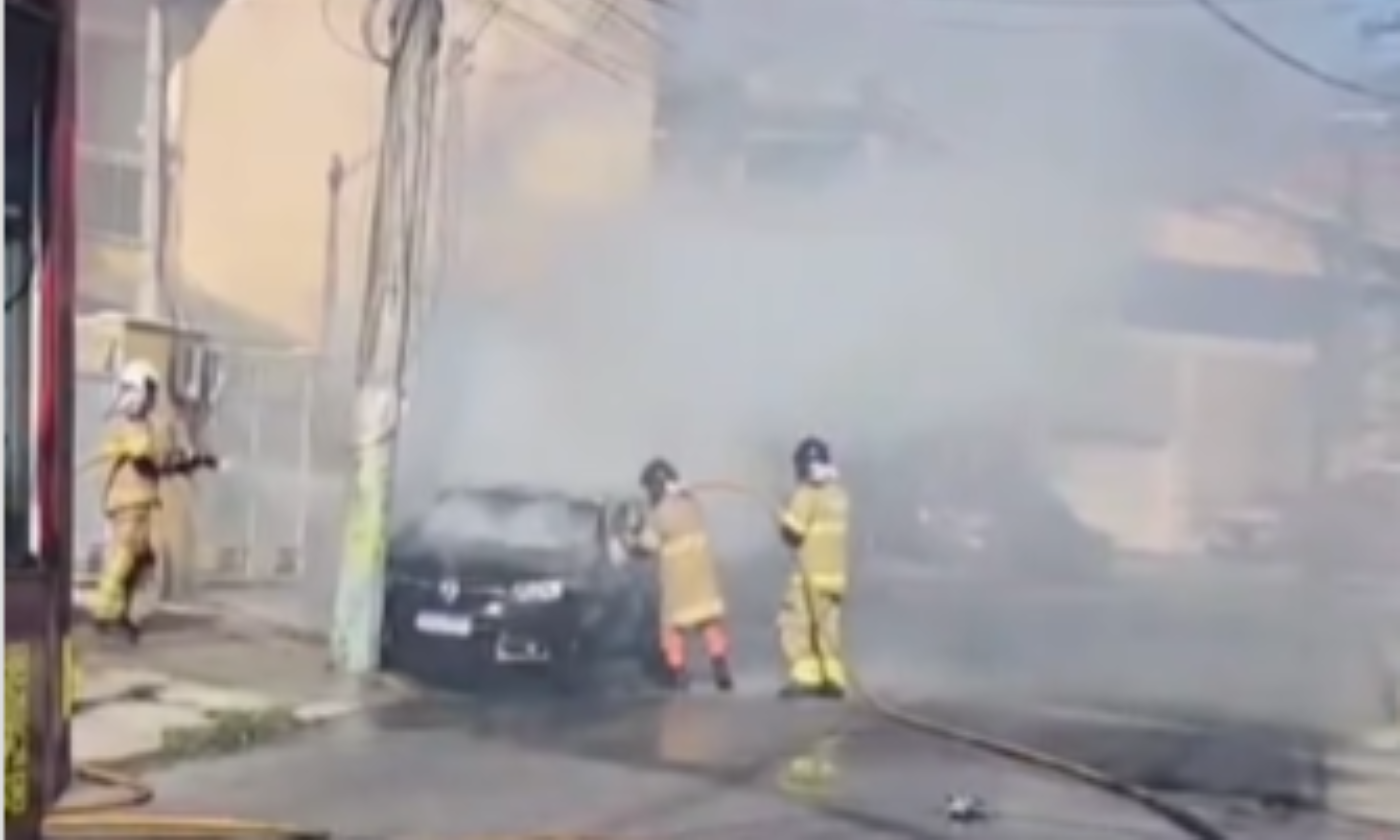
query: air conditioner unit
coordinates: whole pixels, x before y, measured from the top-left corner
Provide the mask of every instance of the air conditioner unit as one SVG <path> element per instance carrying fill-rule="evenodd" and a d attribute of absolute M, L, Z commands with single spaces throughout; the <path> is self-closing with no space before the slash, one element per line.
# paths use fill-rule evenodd
<path fill-rule="evenodd" d="M 209 406 L 215 403 L 221 393 L 226 380 L 223 355 L 201 343 L 183 343 L 177 346 L 172 362 L 170 390 L 172 397 L 179 402 L 189 405 Z"/>

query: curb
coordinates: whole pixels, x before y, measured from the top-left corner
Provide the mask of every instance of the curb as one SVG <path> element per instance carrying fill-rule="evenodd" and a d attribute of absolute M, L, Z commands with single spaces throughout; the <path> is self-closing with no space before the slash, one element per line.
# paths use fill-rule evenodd
<path fill-rule="evenodd" d="M 1371 757 L 1375 760 L 1388 759 L 1400 767 L 1400 723 L 1363 733 L 1351 740 L 1349 746 L 1352 752 Z"/>
<path fill-rule="evenodd" d="M 75 755 L 77 764 L 124 772 L 130 772 L 168 763 L 216 759 L 280 742 L 381 704 L 341 700 L 323 700 L 296 706 L 272 704 L 263 709 L 249 710 L 202 711 L 205 720 L 197 724 L 164 727 L 160 732 L 161 743 L 157 746 L 118 756 L 86 761 Z M 281 714 L 290 725 L 284 728 L 260 733 L 233 748 L 212 750 L 202 755 L 170 744 L 170 740 L 181 735 L 195 738 L 217 734 L 220 728 L 239 716 L 274 718 Z"/>

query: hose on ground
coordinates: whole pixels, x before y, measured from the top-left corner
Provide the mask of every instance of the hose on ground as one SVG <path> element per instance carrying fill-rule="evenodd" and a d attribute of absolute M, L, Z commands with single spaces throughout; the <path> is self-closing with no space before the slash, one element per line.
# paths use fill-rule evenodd
<path fill-rule="evenodd" d="M 43 822 L 42 835 L 47 840 L 82 840 L 86 838 L 144 838 L 180 840 L 330 840 L 330 832 L 277 823 L 226 818 L 145 813 L 137 810 L 154 800 L 154 791 L 138 777 L 86 764 L 77 768 L 75 774 L 77 781 L 104 793 L 91 799 L 59 807 L 50 812 Z"/>
<path fill-rule="evenodd" d="M 859 681 L 858 669 L 848 666 L 848 690 L 855 700 L 879 717 L 909 731 L 965 746 L 1020 764 L 1052 773 L 1132 803 L 1155 815 L 1195 840 L 1230 840 L 1228 835 L 1191 811 L 1128 781 L 1081 763 L 1035 749 L 1024 744 L 998 738 L 905 710 Z M 781 511 L 780 507 L 764 494 L 744 483 L 726 480 L 709 480 L 689 484 L 688 489 L 697 496 L 712 495 L 738 496 L 762 505 L 766 511 Z M 806 570 L 798 563 L 796 572 L 803 577 L 803 586 L 810 590 Z"/>

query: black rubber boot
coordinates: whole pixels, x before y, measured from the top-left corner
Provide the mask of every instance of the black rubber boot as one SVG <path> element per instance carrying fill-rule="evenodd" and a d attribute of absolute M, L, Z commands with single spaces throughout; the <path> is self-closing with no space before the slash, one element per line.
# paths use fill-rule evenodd
<path fill-rule="evenodd" d="M 140 644 L 142 637 L 142 629 L 140 624 L 128 617 L 124 617 L 118 621 L 118 626 L 125 636 L 128 643 L 134 646 Z"/>
<path fill-rule="evenodd" d="M 781 688 L 778 695 L 780 699 L 789 700 L 793 700 L 809 698 L 816 696 L 816 688 L 798 683 L 788 683 Z"/>
<path fill-rule="evenodd" d="M 724 657 L 716 657 L 711 660 L 712 675 L 715 688 L 722 692 L 731 692 L 734 688 L 734 681 L 728 660 Z"/>

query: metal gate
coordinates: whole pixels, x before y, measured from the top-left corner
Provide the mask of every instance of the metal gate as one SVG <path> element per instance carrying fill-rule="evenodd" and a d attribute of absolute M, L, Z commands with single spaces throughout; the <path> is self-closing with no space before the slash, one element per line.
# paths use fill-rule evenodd
<path fill-rule="evenodd" d="M 317 395 L 318 360 L 313 352 L 225 344 L 212 347 L 223 359 L 225 378 L 220 394 L 202 429 L 194 429 L 192 444 L 219 455 L 225 462 L 219 473 L 194 482 L 191 514 L 197 537 L 191 580 L 199 584 L 256 584 L 299 580 L 305 571 L 314 531 L 312 520 L 329 506 L 338 491 L 331 458 L 319 457 L 316 435 Z M 76 489 L 75 545 L 80 576 L 89 580 L 99 571 L 105 534 L 99 503 L 101 476 L 95 471 L 79 476 Z M 110 376 L 80 375 L 75 392 L 77 404 L 76 441 L 80 459 L 98 450 L 104 413 L 111 387 Z"/>
<path fill-rule="evenodd" d="M 318 488 L 314 439 L 317 361 L 311 352 L 228 345 L 215 348 L 224 361 L 226 379 L 204 428 L 199 431 L 199 446 L 217 454 L 226 463 L 218 475 L 198 484 L 194 512 L 200 547 L 196 579 L 203 582 L 260 583 L 299 578 L 305 569 L 313 502 Z"/>

